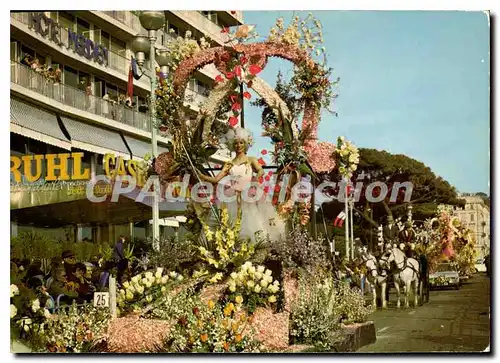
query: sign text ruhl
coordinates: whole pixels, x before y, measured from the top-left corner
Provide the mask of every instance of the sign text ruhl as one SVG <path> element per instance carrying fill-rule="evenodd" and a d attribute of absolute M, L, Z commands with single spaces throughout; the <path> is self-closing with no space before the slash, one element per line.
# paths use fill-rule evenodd
<path fill-rule="evenodd" d="M 67 29 L 68 35 L 68 48 L 72 48 L 78 54 L 90 60 L 93 60 L 100 64 L 108 65 L 108 49 L 101 45 L 96 43 L 80 34 L 75 33 L 71 29 Z M 63 45 L 61 38 L 61 31 L 64 29 L 52 19 L 48 17 L 42 12 L 31 12 L 29 15 L 29 27 L 33 29 L 42 36 L 47 37 L 52 41 L 59 45 Z"/>

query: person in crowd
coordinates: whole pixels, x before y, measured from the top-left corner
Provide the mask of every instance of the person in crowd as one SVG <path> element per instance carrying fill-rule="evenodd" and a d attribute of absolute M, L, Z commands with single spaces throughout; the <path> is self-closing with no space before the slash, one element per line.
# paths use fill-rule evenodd
<path fill-rule="evenodd" d="M 82 263 L 76 263 L 76 271 L 75 275 L 76 281 L 75 281 L 78 286 L 76 290 L 78 294 L 78 302 L 81 303 L 91 300 L 95 291 L 95 287 L 86 279 L 85 275 L 87 270 L 87 266 Z"/>
<path fill-rule="evenodd" d="M 44 283 L 44 275 L 41 269 L 41 263 L 40 261 L 36 261 L 30 265 L 27 270 L 24 279 L 24 281 L 29 288 L 36 288 L 43 285 Z"/>
<path fill-rule="evenodd" d="M 490 254 L 488 254 L 485 258 L 485 263 L 487 275 L 489 277 L 491 277 L 491 267 Z"/>
<path fill-rule="evenodd" d="M 88 82 L 85 88 L 85 99 L 86 105 L 85 105 L 87 109 L 91 107 L 92 103 L 92 101 L 91 103 L 93 93 L 92 92 L 92 86 L 90 82 Z"/>
<path fill-rule="evenodd" d="M 114 263 L 111 261 L 106 261 L 104 264 L 103 270 L 101 274 L 100 274 L 98 286 L 100 291 L 103 291 L 107 289 L 109 284 L 109 279 L 111 272 L 114 267 Z"/>
<path fill-rule="evenodd" d="M 76 271 L 76 260 L 74 252 L 70 250 L 67 250 L 62 253 L 61 257 L 63 262 L 63 266 L 66 272 L 66 277 L 70 280 L 68 281 L 73 281 L 75 280 L 74 276 Z"/>
<path fill-rule="evenodd" d="M 21 61 L 21 65 L 22 64 L 26 66 L 31 67 L 32 62 L 32 58 L 29 54 L 25 54 Z"/>
<path fill-rule="evenodd" d="M 64 267 L 58 267 L 54 272 L 52 277 L 53 281 L 48 289 L 49 294 L 56 300 L 60 295 L 64 295 L 62 300 L 65 302 L 70 303 L 72 299 L 76 299 L 78 297 L 78 293 L 72 289 L 68 288 L 68 282 L 66 279 L 66 273 Z"/>

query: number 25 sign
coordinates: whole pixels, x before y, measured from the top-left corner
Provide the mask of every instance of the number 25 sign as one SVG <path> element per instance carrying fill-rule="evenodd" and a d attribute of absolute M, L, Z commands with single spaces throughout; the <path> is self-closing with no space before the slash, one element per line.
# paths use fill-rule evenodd
<path fill-rule="evenodd" d="M 97 307 L 109 307 L 109 293 L 107 292 L 97 292 L 95 293 L 94 294 L 94 306 Z"/>

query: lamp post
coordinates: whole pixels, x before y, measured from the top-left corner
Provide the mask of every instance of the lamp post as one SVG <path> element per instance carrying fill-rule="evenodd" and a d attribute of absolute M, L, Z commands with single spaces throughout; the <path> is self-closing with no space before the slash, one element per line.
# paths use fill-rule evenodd
<path fill-rule="evenodd" d="M 163 11 L 143 11 L 139 17 L 140 22 L 143 28 L 148 32 L 147 36 L 143 35 L 137 35 L 131 43 L 131 50 L 135 53 L 138 65 L 142 68 L 145 61 L 145 54 L 149 53 L 149 62 L 150 74 L 145 74 L 150 78 L 151 84 L 150 109 L 150 121 L 152 145 L 152 153 L 154 158 L 158 157 L 157 142 L 157 137 L 155 121 L 155 102 L 154 95 L 156 88 L 156 75 L 155 66 L 156 52 L 155 48 L 156 36 L 156 31 L 164 26 L 165 22 L 165 16 Z M 159 220 L 159 191 L 155 189 L 154 192 L 152 207 L 153 231 L 153 247 L 159 250 L 159 239 L 160 235 Z M 162 56 L 157 60 L 165 62 L 167 57 Z"/>

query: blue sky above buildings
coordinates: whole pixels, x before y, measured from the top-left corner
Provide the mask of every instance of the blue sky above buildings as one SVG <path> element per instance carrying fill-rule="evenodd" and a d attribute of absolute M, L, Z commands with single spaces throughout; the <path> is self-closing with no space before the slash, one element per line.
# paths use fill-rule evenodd
<path fill-rule="evenodd" d="M 340 83 L 336 91 L 339 95 L 333 106 L 339 117 L 324 113 L 319 129 L 319 139 L 335 143 L 337 136 L 344 135 L 359 147 L 383 149 L 396 154 L 405 154 L 426 164 L 438 175 L 447 180 L 461 192 L 489 192 L 490 167 L 489 150 L 490 121 L 489 106 L 489 24 L 487 16 L 483 12 L 367 11 L 317 11 L 313 14 L 323 23 L 324 44 L 327 49 L 329 66 L 334 68 L 333 78 L 340 77 Z M 260 36 L 267 36 L 277 17 L 283 17 L 287 24 L 295 14 L 305 17 L 308 12 L 278 11 L 244 11 L 245 24 L 256 24 Z M 245 103 L 245 126 L 253 130 L 256 140 L 253 152 L 270 147 L 269 139 L 261 137 L 260 110 Z M 273 86 L 279 69 L 288 79 L 292 73 L 292 65 L 286 61 L 272 59 L 260 76 Z"/>

